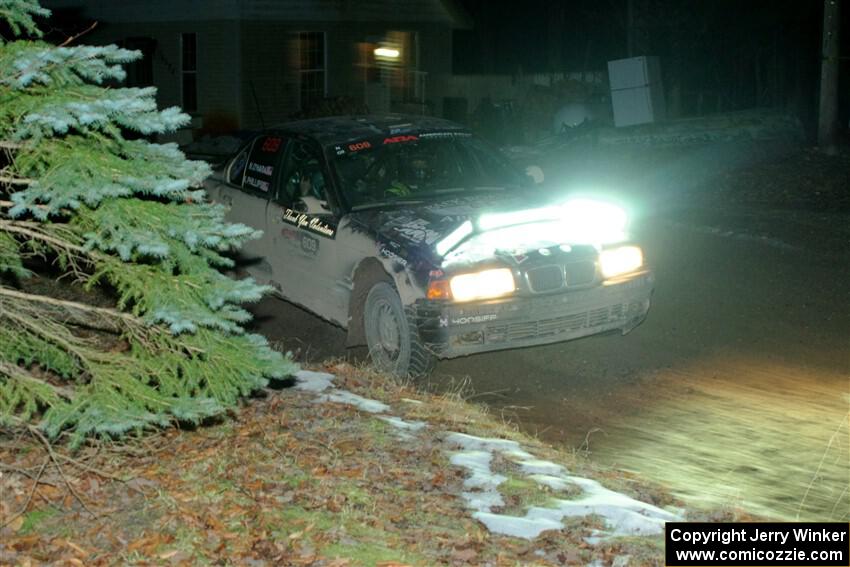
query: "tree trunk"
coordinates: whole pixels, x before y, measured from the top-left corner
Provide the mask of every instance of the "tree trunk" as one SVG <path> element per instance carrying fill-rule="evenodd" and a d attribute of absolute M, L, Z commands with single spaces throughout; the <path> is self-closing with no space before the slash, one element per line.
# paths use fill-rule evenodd
<path fill-rule="evenodd" d="M 822 58 L 818 128 L 818 143 L 822 150 L 830 154 L 836 153 L 838 126 L 838 99 L 839 53 L 840 5 L 840 0 L 824 0 L 824 17 L 822 47 Z"/>

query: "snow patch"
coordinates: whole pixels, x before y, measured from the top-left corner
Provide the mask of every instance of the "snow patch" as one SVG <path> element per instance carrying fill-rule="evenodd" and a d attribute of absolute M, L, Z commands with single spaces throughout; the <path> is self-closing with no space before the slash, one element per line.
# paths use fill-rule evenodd
<path fill-rule="evenodd" d="M 563 466 L 548 461 L 536 459 L 529 459 L 516 462 L 526 475 L 541 475 L 558 476 L 562 475 L 566 472 Z"/>
<path fill-rule="evenodd" d="M 527 539 L 533 539 L 539 536 L 543 531 L 552 530 L 559 530 L 563 528 L 563 524 L 558 521 L 543 518 L 535 519 L 524 517 L 510 516 L 485 512 L 474 512 L 473 517 L 483 523 L 490 532 L 505 535 Z"/>
<path fill-rule="evenodd" d="M 588 515 L 593 514 L 603 517 L 609 530 L 607 536 L 636 535 L 653 535 L 663 533 L 665 521 L 680 521 L 679 516 L 655 506 L 639 501 L 621 493 L 606 488 L 596 481 L 578 477 L 566 477 L 571 481 L 579 485 L 584 491 L 584 497 L 574 500 L 558 500 L 558 512 L 566 516 Z"/>
<path fill-rule="evenodd" d="M 411 431 L 419 431 L 427 425 L 424 422 L 420 421 L 406 421 L 400 418 L 393 416 L 378 416 L 378 419 L 380 419 L 399 429 Z"/>
<path fill-rule="evenodd" d="M 510 440 L 494 438 L 483 438 L 461 433 L 454 432 L 449 434 L 445 437 L 445 441 L 450 444 L 455 445 L 467 450 L 484 450 L 492 452 L 497 451 L 513 458 L 520 459 L 532 459 L 532 455 L 522 450 L 518 442 Z"/>
<path fill-rule="evenodd" d="M 490 467 L 490 463 L 492 459 L 492 453 L 488 451 L 481 451 L 473 450 L 454 453 L 450 458 L 450 463 L 456 466 L 464 467 L 472 473 L 464 482 L 464 486 L 468 488 L 493 489 L 508 479 L 504 476 L 493 473 Z"/>
<path fill-rule="evenodd" d="M 346 390 L 334 390 L 329 393 L 323 394 L 316 397 L 313 401 L 317 403 L 329 401 L 351 405 L 362 411 L 373 413 L 384 413 L 391 409 L 388 405 L 376 400 L 365 398 Z"/>
<path fill-rule="evenodd" d="M 596 515 L 605 521 L 606 531 L 595 531 L 585 540 L 593 544 L 613 536 L 654 535 L 663 533 L 665 522 L 678 520 L 679 516 L 604 487 L 598 482 L 591 479 L 567 475 L 564 467 L 550 461 L 537 459 L 522 449 L 518 443 L 510 440 L 481 438 L 461 433 L 451 433 L 444 438 L 447 444 L 465 449 L 451 455 L 450 464 L 466 468 L 471 474 L 464 482 L 464 486 L 481 490 L 461 493 L 469 508 L 476 510 L 473 516 L 484 524 L 490 532 L 528 539 L 536 538 L 542 531 L 563 529 L 562 519 L 569 517 Z M 563 490 L 576 485 L 583 494 L 576 500 L 552 499 L 552 507 L 531 506 L 523 517 L 492 513 L 492 508 L 503 506 L 501 496 L 496 490 L 507 478 L 492 472 L 490 465 L 495 452 L 512 456 L 523 474 L 540 484 L 556 490 Z"/>
<path fill-rule="evenodd" d="M 335 376 L 328 373 L 316 372 L 305 370 L 299 370 L 294 376 L 296 383 L 293 387 L 299 390 L 315 392 L 321 392 L 332 387 L 332 383 Z"/>
<path fill-rule="evenodd" d="M 485 491 L 475 491 L 477 492 L 467 491 L 463 492 L 462 495 L 466 502 L 468 507 L 479 512 L 485 512 L 489 513 L 493 507 L 501 507 L 505 505 L 502 495 L 497 490 L 489 490 Z"/>

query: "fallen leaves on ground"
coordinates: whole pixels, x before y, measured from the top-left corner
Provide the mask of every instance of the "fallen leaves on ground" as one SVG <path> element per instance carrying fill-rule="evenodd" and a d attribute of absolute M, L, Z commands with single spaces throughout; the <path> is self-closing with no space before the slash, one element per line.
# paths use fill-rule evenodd
<path fill-rule="evenodd" d="M 374 417 L 341 404 L 315 404 L 310 394 L 288 389 L 265 392 L 263 397 L 250 400 L 233 416 L 191 431 L 174 429 L 113 445 L 99 440 L 71 456 L 60 444 L 54 448 L 62 469 L 45 460 L 45 449 L 33 439 L 0 436 L 0 565 L 53 563 L 95 565 L 124 564 L 198 565 L 220 562 L 243 565 L 307 565 L 326 566 L 373 565 L 396 567 L 411 565 L 565 565 L 623 554 L 621 542 L 591 547 L 582 540 L 590 528 L 579 524 L 558 532 L 549 532 L 532 542 L 491 535 L 462 506 L 462 472 L 450 466 L 438 433 L 467 421 L 473 433 L 518 435 L 476 410 L 458 411 L 463 402 L 404 403 L 417 393 L 394 384 L 384 384 L 348 365 L 334 367 L 345 387 L 383 398 L 407 419 L 425 418 L 432 424 L 413 441 L 399 441 L 396 428 Z M 633 565 L 660 564 L 659 542 L 651 538 L 627 544 Z"/>

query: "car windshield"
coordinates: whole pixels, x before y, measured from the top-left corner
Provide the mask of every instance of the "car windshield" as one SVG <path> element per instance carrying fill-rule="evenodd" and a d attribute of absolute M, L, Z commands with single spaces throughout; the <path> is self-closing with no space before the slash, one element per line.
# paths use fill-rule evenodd
<path fill-rule="evenodd" d="M 430 137 L 426 134 L 418 135 L 405 135 L 350 144 L 338 149 L 333 163 L 344 197 L 353 209 L 397 205 L 433 199 L 450 194 L 513 190 L 527 183 L 525 177 L 496 152 L 471 135 L 454 134 Z"/>

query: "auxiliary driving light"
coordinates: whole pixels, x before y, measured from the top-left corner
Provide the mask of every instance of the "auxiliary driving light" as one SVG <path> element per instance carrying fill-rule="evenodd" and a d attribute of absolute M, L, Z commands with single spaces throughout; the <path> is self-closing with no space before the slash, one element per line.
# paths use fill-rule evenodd
<path fill-rule="evenodd" d="M 599 257 L 600 266 L 603 277 L 607 279 L 637 270 L 643 265 L 643 257 L 642 250 L 636 246 L 624 246 L 616 248 L 601 250 Z"/>
<path fill-rule="evenodd" d="M 484 299 L 497 297 L 514 292 L 516 288 L 512 272 L 509 268 L 488 269 L 480 272 L 461 274 L 450 279 L 450 286 L 453 298 L 457 301 L 467 301 L 477 299 Z"/>

